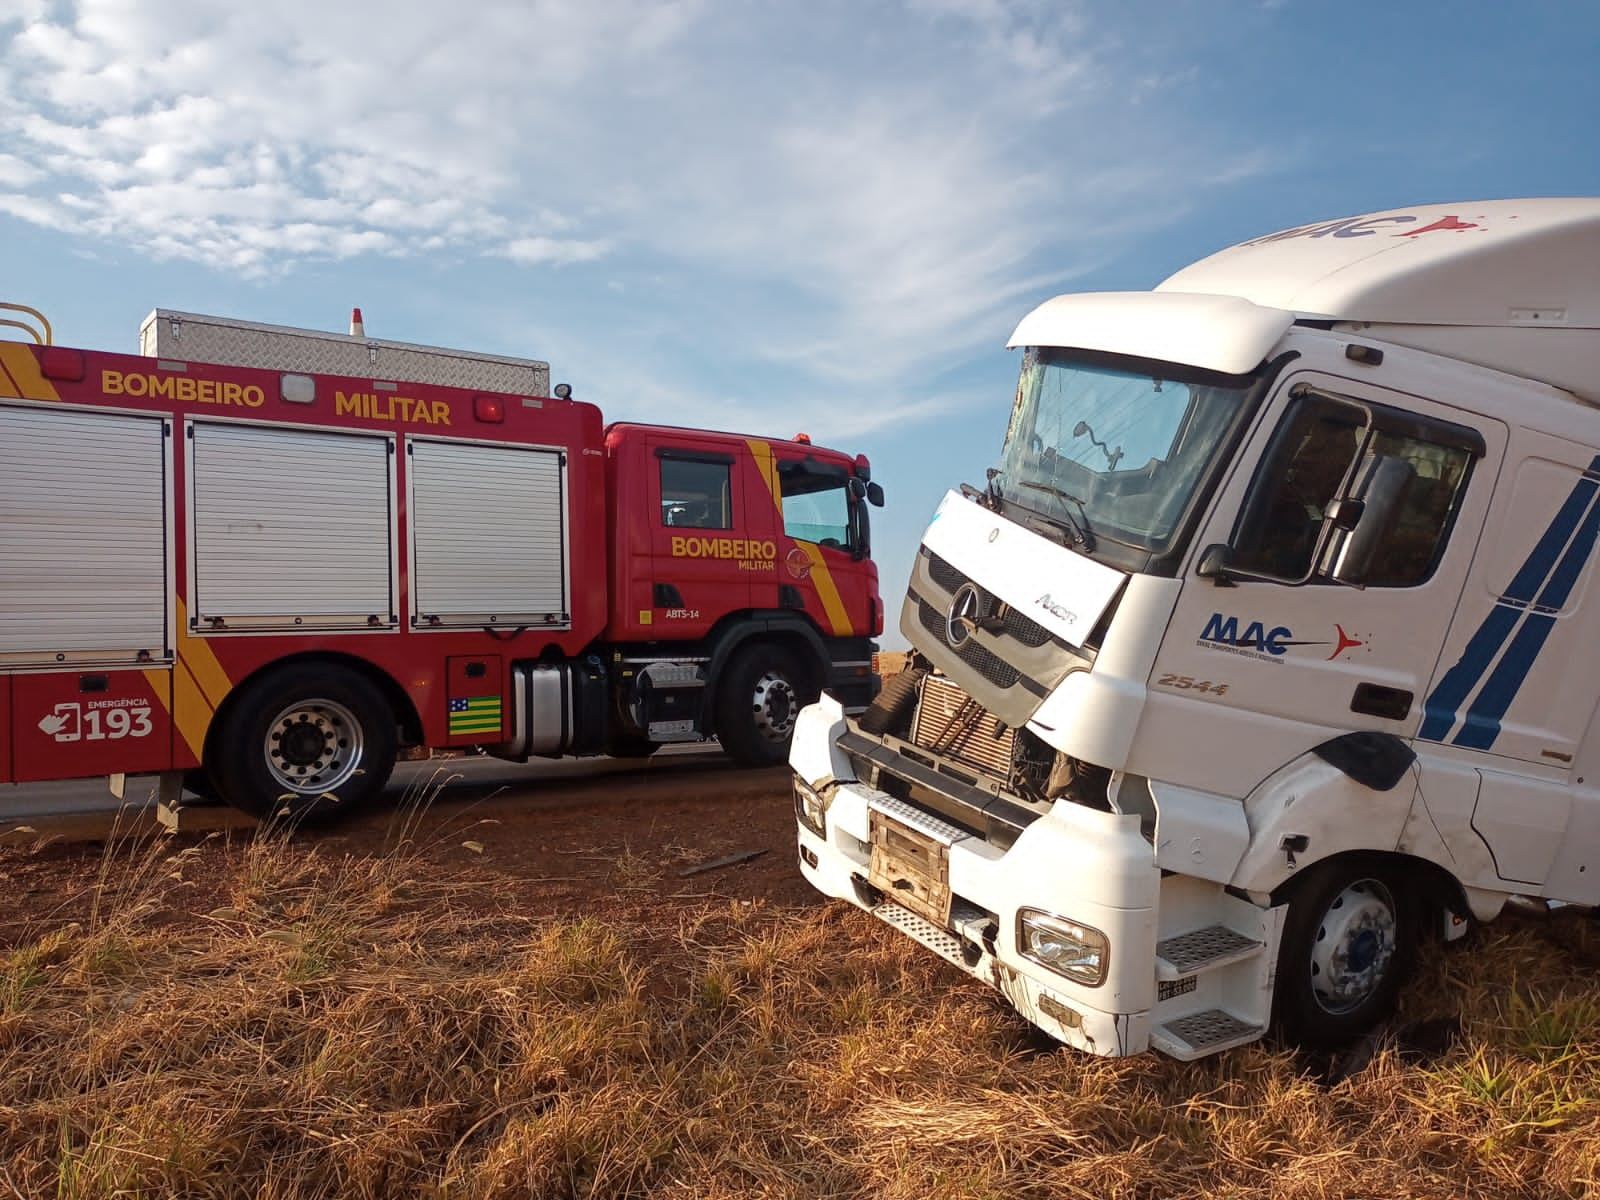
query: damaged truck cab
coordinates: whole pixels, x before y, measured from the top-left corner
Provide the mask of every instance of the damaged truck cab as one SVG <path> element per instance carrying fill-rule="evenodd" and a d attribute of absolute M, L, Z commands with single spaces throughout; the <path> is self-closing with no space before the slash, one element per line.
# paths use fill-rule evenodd
<path fill-rule="evenodd" d="M 1586 905 L 1600 900 L 1600 732 L 1594 727 L 1600 598 L 1590 586 L 1600 507 L 1600 200 L 1539 199 L 1396 210 L 1291 229 L 1224 250 L 1177 273 L 1152 292 L 1061 295 L 1025 316 L 1010 342 L 1024 358 L 1001 457 L 984 485 L 948 492 L 923 537 L 900 618 L 916 664 L 856 720 L 826 698 L 802 713 L 792 750 L 801 870 L 820 891 L 864 908 L 998 989 L 1026 1018 L 1057 1039 L 1102 1056 L 1157 1050 L 1188 1060 L 1260 1038 L 1274 1022 L 1301 1043 L 1338 1043 L 1388 1014 L 1418 937 L 1495 917 L 1511 894 Z"/>

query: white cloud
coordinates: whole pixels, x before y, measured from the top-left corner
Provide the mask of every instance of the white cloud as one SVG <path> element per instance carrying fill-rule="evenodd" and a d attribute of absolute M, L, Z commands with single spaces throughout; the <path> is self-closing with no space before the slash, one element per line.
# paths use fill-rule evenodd
<path fill-rule="evenodd" d="M 515 239 L 507 244 L 505 251 L 510 258 L 520 263 L 564 265 L 595 260 L 605 255 L 609 247 L 607 242 L 566 240 L 540 236 Z"/>
<path fill-rule="evenodd" d="M 209 0 L 29 0 L 0 68 L 0 211 L 39 225 L 249 276 L 294 272 L 302 263 L 390 258 L 498 262 L 529 274 L 561 269 L 562 289 L 591 288 L 598 304 L 624 305 L 592 350 L 626 344 L 614 382 L 636 396 L 656 390 L 673 353 L 697 342 L 844 394 L 887 397 L 865 410 L 856 399 L 836 405 L 841 422 L 885 424 L 926 411 L 922 381 L 977 348 L 996 348 L 1026 303 L 1101 258 L 1116 240 L 1175 219 L 1186 188 L 1231 184 L 1268 168 L 1264 156 L 1199 136 L 1178 98 L 1138 87 L 1191 65 L 1132 48 L 1100 8 L 1051 0 L 909 0 L 904 6 L 820 0 L 809 6 L 693 0 L 487 0 L 457 8 L 413 0 L 220 6 Z M 716 404 L 702 388 L 662 394 L 663 404 Z"/>

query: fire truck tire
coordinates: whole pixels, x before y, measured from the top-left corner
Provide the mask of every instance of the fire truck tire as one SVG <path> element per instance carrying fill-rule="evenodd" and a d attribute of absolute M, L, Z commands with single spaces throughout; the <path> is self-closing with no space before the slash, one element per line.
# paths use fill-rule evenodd
<path fill-rule="evenodd" d="M 1387 866 L 1360 857 L 1334 859 L 1311 866 L 1290 890 L 1275 979 L 1274 1016 L 1280 1033 L 1292 1043 L 1312 1048 L 1334 1048 L 1360 1036 L 1391 1013 L 1418 937 L 1420 912 L 1416 898 Z"/>
<path fill-rule="evenodd" d="M 717 689 L 715 732 L 727 755 L 740 765 L 754 767 L 772 766 L 786 761 L 798 712 L 817 696 L 790 652 L 766 643 L 743 647 L 734 655 Z"/>
<path fill-rule="evenodd" d="M 395 720 L 388 704 L 377 688 L 360 674 L 335 666 L 305 663 L 270 672 L 252 685 L 234 707 L 216 741 L 215 761 L 207 765 L 226 801 L 263 821 L 299 821 L 312 817 L 319 820 L 358 807 L 382 791 L 395 765 L 398 743 Z"/>
<path fill-rule="evenodd" d="M 212 804 L 222 802 L 216 785 L 212 780 L 208 772 L 203 769 L 194 769 L 184 773 L 183 787 L 203 803 Z"/>
<path fill-rule="evenodd" d="M 916 669 L 900 672 L 888 678 L 878 695 L 861 715 L 857 723 L 863 732 L 877 735 L 888 734 L 902 738 L 908 736 L 921 681 L 927 671 Z"/>

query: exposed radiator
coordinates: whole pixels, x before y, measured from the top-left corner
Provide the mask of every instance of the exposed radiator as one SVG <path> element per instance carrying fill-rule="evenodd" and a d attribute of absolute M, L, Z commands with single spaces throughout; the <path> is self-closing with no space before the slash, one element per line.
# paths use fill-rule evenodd
<path fill-rule="evenodd" d="M 912 742 L 982 771 L 999 780 L 1006 780 L 1011 773 L 1016 730 L 1007 728 L 997 735 L 998 719 L 978 705 L 961 688 L 944 676 L 930 675 L 924 679 L 912 733 Z"/>

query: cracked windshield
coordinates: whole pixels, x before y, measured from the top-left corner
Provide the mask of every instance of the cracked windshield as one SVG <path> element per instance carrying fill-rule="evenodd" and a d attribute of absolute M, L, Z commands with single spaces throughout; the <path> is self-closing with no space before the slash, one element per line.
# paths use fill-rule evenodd
<path fill-rule="evenodd" d="M 1092 550 L 1097 539 L 1107 539 L 1154 552 L 1167 550 L 1182 517 L 1216 451 L 1239 412 L 1250 382 L 1234 387 L 1191 383 L 1076 361 L 1059 352 L 1030 352 L 1024 363 L 1018 394 L 995 482 L 1004 500 L 1039 512 L 1064 527 L 1083 549 Z"/>

